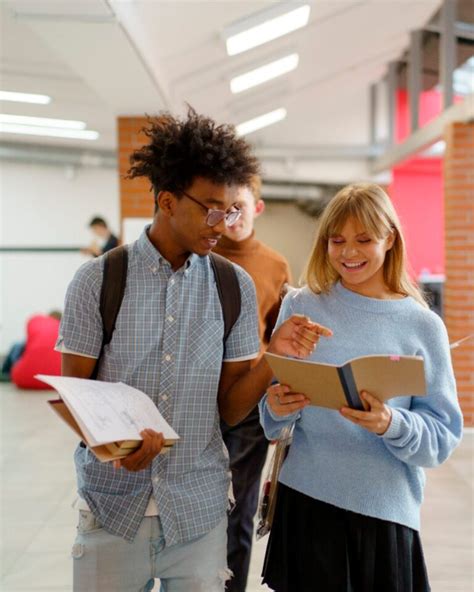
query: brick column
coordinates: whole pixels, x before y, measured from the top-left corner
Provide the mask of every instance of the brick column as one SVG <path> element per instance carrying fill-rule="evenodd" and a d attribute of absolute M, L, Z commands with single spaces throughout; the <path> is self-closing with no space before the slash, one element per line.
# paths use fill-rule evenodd
<path fill-rule="evenodd" d="M 129 157 L 133 150 L 141 147 L 149 142 L 148 138 L 139 131 L 145 126 L 147 122 L 146 118 L 140 117 L 120 117 L 118 120 L 118 146 L 119 168 L 120 208 L 121 223 L 126 218 L 143 217 L 151 219 L 153 217 L 154 207 L 153 195 L 150 191 L 150 182 L 144 178 L 132 179 L 124 179 L 130 166 Z"/>
<path fill-rule="evenodd" d="M 474 123 L 455 123 L 449 125 L 445 131 L 446 150 L 444 161 L 445 228 L 446 278 L 444 297 L 444 315 L 451 343 L 474 332 Z M 464 415 L 466 426 L 474 426 L 474 338 L 452 351 L 452 355 L 460 402 Z"/>

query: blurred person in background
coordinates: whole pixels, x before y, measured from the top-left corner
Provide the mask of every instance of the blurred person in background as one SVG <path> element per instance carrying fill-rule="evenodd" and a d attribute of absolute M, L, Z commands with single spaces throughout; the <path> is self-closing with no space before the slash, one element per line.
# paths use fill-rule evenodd
<path fill-rule="evenodd" d="M 61 355 L 53 349 L 58 337 L 61 315 L 60 311 L 52 311 L 47 315 L 34 315 L 27 321 L 26 330 L 26 341 L 13 346 L 2 370 L 6 374 L 10 373 L 10 379 L 18 388 L 27 389 L 44 389 L 51 388 L 34 378 L 35 374 L 61 375 Z M 7 360 L 10 355 L 9 366 Z"/>
<path fill-rule="evenodd" d="M 107 223 L 104 218 L 96 216 L 92 218 L 89 223 L 89 227 L 94 235 L 95 239 L 88 247 L 81 249 L 82 253 L 97 257 L 118 246 L 119 242 L 117 237 L 110 230 Z"/>
<path fill-rule="evenodd" d="M 236 205 L 242 214 L 235 224 L 229 225 L 213 251 L 239 265 L 248 272 L 255 284 L 258 304 L 259 332 L 261 343 L 260 355 L 251 365 L 255 365 L 267 347 L 273 329 L 277 319 L 283 292 L 292 278 L 287 260 L 281 255 L 260 241 L 255 237 L 254 222 L 264 211 L 265 204 L 261 197 L 261 180 L 259 176 L 254 175 L 247 186 L 242 186 L 238 191 Z M 253 522 L 257 508 L 260 478 L 266 458 L 268 442 L 260 425 L 258 407 L 255 407 L 244 421 L 232 427 L 221 422 L 223 438 L 229 452 L 233 491 L 235 499 L 235 505 L 229 516 L 228 531 L 228 564 L 234 576 L 227 584 L 226 591 L 231 592 L 245 592 L 248 577 L 253 535 Z"/>

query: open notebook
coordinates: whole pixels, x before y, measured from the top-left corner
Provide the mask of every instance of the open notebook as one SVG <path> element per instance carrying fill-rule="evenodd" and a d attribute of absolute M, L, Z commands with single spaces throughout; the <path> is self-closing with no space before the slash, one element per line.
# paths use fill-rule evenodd
<path fill-rule="evenodd" d="M 179 440 L 179 436 L 165 420 L 149 396 L 139 390 L 119 382 L 115 383 L 68 377 L 37 375 L 37 379 L 51 385 L 60 395 L 60 399 L 47 401 L 53 409 L 78 435 L 101 461 L 109 461 L 124 457 L 139 446 L 142 439 L 140 432 L 147 427 L 164 434 L 165 444 L 163 451 Z"/>
<path fill-rule="evenodd" d="M 345 405 L 358 409 L 363 409 L 359 394 L 363 389 L 382 401 L 399 396 L 422 396 L 426 394 L 426 390 L 423 358 L 416 356 L 378 355 L 363 356 L 350 360 L 341 366 L 294 359 L 272 354 L 266 352 L 265 356 L 279 382 L 289 386 L 292 391 L 304 394 L 311 400 L 311 404 L 332 409 L 339 409 Z"/>

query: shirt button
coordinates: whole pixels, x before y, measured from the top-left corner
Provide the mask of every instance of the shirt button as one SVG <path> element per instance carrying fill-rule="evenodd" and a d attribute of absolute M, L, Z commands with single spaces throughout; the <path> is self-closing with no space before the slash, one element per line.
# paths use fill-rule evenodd
<path fill-rule="evenodd" d="M 174 321 L 174 317 L 171 315 L 170 314 L 167 318 L 167 319 L 169 322 L 173 322 Z"/>
<path fill-rule="evenodd" d="M 167 401 L 168 400 L 168 396 L 165 394 L 161 396 L 161 398 L 163 401 Z"/>
<path fill-rule="evenodd" d="M 152 267 L 151 270 L 154 275 L 157 271 L 157 268 L 156 267 Z"/>
<path fill-rule="evenodd" d="M 170 361 L 171 359 L 171 357 L 168 353 L 166 356 L 165 354 L 165 359 L 166 361 Z"/>
<path fill-rule="evenodd" d="M 159 477 L 157 476 L 156 476 L 154 478 L 153 476 L 153 481 L 156 485 L 159 481 Z"/>
<path fill-rule="evenodd" d="M 173 286 L 175 282 L 176 281 L 172 278 L 171 278 L 169 283 L 170 283 L 171 286 Z"/>

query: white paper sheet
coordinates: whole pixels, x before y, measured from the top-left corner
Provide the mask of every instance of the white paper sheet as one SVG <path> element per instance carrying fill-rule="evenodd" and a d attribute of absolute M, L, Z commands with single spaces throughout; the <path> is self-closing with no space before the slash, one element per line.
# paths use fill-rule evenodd
<path fill-rule="evenodd" d="M 150 428 L 163 433 L 165 440 L 178 440 L 179 436 L 164 419 L 151 399 L 144 393 L 123 383 L 114 383 L 68 377 L 37 375 L 38 379 L 49 384 L 57 390 L 86 436 L 91 446 L 124 440 L 141 440 L 140 431 Z"/>

